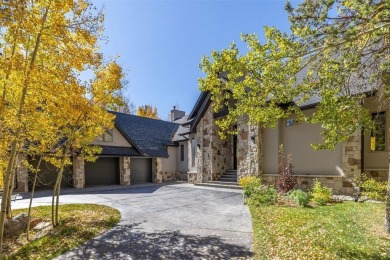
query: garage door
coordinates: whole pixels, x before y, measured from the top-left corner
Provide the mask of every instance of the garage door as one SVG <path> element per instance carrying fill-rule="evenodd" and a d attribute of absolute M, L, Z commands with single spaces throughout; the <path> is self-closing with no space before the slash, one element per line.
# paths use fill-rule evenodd
<path fill-rule="evenodd" d="M 131 164 L 130 162 L 131 168 L 131 184 L 138 183 L 152 182 L 152 159 L 136 158 L 131 158 Z"/>
<path fill-rule="evenodd" d="M 56 181 L 58 169 L 49 163 L 42 161 L 39 168 L 40 170 L 38 174 L 38 180 L 37 178 L 36 188 L 37 190 L 42 189 L 44 189 L 53 188 Z M 68 166 L 70 167 L 65 167 L 62 178 L 61 187 L 73 187 L 72 170 L 72 166 Z M 28 162 L 35 168 L 37 167 L 39 161 L 37 160 L 33 160 Z M 29 189 L 31 192 L 32 184 L 33 180 L 32 179 L 33 174 L 29 174 Z"/>
<path fill-rule="evenodd" d="M 120 184 L 119 163 L 119 158 L 115 157 L 100 157 L 94 162 L 85 162 L 85 186 L 99 186 L 112 185 L 116 185 Z"/>

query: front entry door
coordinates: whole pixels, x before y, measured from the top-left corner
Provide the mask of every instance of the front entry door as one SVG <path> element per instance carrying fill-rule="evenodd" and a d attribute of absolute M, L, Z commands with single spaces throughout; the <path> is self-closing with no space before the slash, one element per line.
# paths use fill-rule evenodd
<path fill-rule="evenodd" d="M 237 135 L 233 135 L 233 169 L 236 170 L 237 170 Z"/>

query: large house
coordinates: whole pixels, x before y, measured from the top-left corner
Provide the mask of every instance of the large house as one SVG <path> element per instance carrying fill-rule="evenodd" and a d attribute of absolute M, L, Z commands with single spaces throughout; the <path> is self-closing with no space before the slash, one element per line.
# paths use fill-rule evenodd
<path fill-rule="evenodd" d="M 389 123 L 389 112 L 385 109 L 379 109 L 374 97 L 367 98 L 366 105 L 372 112 L 377 125 L 377 131 L 370 133 L 355 132 L 347 142 L 338 145 L 334 151 L 314 151 L 310 144 L 321 142 L 320 126 L 296 121 L 293 117 L 280 120 L 275 129 L 264 129 L 259 125 L 247 125 L 243 116 L 237 123 L 238 134 L 221 139 L 218 134 L 218 127 L 214 121 L 224 113 L 214 113 L 210 93 L 202 92 L 191 112 L 187 115 L 174 107 L 171 113 L 171 122 L 113 112 L 116 116 L 114 128 L 95 140 L 94 144 L 102 146 L 103 150 L 96 162 L 86 162 L 79 156 L 73 157 L 73 166 L 65 172 L 62 185 L 77 188 L 101 185 L 131 185 L 136 183 L 153 182 L 157 183 L 178 180 L 194 183 L 206 183 L 220 180 L 227 173 L 236 183 L 244 176 L 260 176 L 267 184 L 275 184 L 278 177 L 278 147 L 283 144 L 285 153 L 293 156 L 294 173 L 298 178 L 298 187 L 305 189 L 310 188 L 314 179 L 318 179 L 327 186 L 332 188 L 336 194 L 351 194 L 355 191 L 350 180 L 363 173 L 378 180 L 387 180 L 389 159 L 387 148 Z M 40 174 L 41 186 L 51 186 L 55 177 L 55 168 L 42 164 Z M 17 188 L 21 193 L 29 190 L 27 168 L 19 164 L 17 176 Z M 318 100 L 314 99 L 307 102 L 302 108 L 308 114 L 315 112 Z M 236 171 L 237 177 L 233 177 Z"/>

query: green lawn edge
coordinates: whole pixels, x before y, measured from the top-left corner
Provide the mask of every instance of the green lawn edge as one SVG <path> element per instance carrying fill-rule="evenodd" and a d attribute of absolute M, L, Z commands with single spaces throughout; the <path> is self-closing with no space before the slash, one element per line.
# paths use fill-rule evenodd
<path fill-rule="evenodd" d="M 372 203 L 343 202 L 320 207 L 309 208 L 278 206 L 249 206 L 252 218 L 255 259 L 390 259 L 390 236 L 383 232 L 384 215 L 385 211 L 384 204 Z"/>
<path fill-rule="evenodd" d="M 60 225 L 52 230 L 44 236 L 36 240 L 29 242 L 21 247 L 15 252 L 3 257 L 10 259 L 51 259 L 67 252 L 81 245 L 95 237 L 111 229 L 120 221 L 121 216 L 118 210 L 107 206 L 94 204 L 65 204 L 59 206 L 59 213 Z M 40 218 L 50 223 L 51 215 L 51 206 L 40 206 L 32 208 L 32 219 Z M 26 213 L 28 209 L 18 209 L 13 211 L 14 216 L 21 213 Z M 25 239 L 25 234 L 21 234 L 22 239 Z"/>

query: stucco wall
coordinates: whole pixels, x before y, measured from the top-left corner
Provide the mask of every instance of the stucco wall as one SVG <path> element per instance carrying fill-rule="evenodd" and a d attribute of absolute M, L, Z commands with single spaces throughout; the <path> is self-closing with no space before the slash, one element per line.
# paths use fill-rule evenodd
<path fill-rule="evenodd" d="M 311 144 L 317 144 L 322 142 L 321 134 L 321 126 L 317 124 L 311 124 L 303 122 L 290 126 L 286 126 L 286 120 L 283 120 L 283 125 L 279 124 L 281 129 L 284 149 L 285 154 L 292 154 L 292 161 L 294 168 L 294 173 L 302 175 L 304 174 L 313 175 L 340 175 L 336 168 L 337 167 L 342 167 L 342 144 L 337 145 L 334 151 L 326 150 L 322 150 L 318 151 L 314 150 Z M 304 113 L 309 116 L 315 111 L 313 110 L 309 110 Z"/>
<path fill-rule="evenodd" d="M 161 171 L 168 172 L 176 172 L 176 153 L 177 147 L 169 146 L 168 145 L 167 149 L 169 156 L 168 158 L 162 158 L 161 161 L 162 165 L 161 167 Z"/>
<path fill-rule="evenodd" d="M 113 131 L 113 142 L 103 142 L 95 141 L 91 144 L 100 145 L 110 146 L 125 147 L 131 147 L 131 145 L 122 135 L 114 126 Z"/>
<path fill-rule="evenodd" d="M 189 164 L 188 155 L 189 152 L 188 147 L 188 142 L 187 140 L 185 141 L 179 142 L 179 146 L 176 149 L 176 171 L 179 172 L 187 172 L 188 170 L 188 162 Z M 181 161 L 181 148 L 182 144 L 184 147 L 184 159 L 185 160 Z"/>
<path fill-rule="evenodd" d="M 276 128 L 271 129 L 271 128 L 264 129 L 263 137 L 264 147 L 264 174 L 278 174 L 278 154 L 279 146 L 283 144 L 285 154 L 292 154 L 293 173 L 300 175 L 323 175 L 338 176 L 340 174 L 336 167 L 342 168 L 343 164 L 343 144 L 338 144 L 334 151 L 326 150 L 315 151 L 311 145 L 314 144 L 322 143 L 322 138 L 320 134 L 322 130 L 320 124 L 311 124 L 303 122 L 287 126 L 287 120 L 294 119 L 294 117 L 280 120 Z M 315 111 L 315 109 L 304 111 L 305 115 L 309 116 Z"/>
<path fill-rule="evenodd" d="M 275 128 L 269 128 L 263 129 L 263 134 L 264 156 L 264 167 L 263 165 L 264 170 L 263 174 L 277 174 L 278 172 L 278 146 L 279 148 L 278 126 Z"/>

